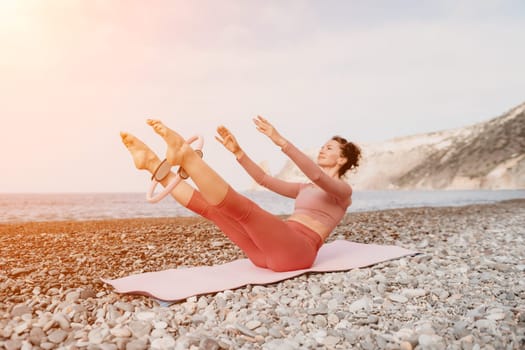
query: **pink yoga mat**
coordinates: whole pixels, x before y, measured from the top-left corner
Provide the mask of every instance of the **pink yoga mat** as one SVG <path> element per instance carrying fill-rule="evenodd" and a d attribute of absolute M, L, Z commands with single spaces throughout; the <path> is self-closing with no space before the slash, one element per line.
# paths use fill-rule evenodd
<path fill-rule="evenodd" d="M 184 268 L 138 274 L 116 279 L 101 279 L 106 283 L 110 284 L 120 293 L 129 293 L 147 295 L 160 300 L 169 301 L 181 300 L 191 296 L 216 292 L 240 287 L 250 284 L 267 284 L 277 282 L 309 272 L 318 272 L 341 271 L 368 266 L 409 255 L 417 254 L 417 252 L 396 246 L 392 246 L 356 243 L 343 240 L 336 240 L 321 247 L 314 265 L 308 269 L 284 272 L 277 272 L 257 267 L 247 259 L 241 259 L 219 265 Z"/>

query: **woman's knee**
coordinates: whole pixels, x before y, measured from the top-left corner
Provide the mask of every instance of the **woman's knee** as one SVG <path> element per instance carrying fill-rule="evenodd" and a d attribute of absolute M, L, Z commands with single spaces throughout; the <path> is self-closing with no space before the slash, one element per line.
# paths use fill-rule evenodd
<path fill-rule="evenodd" d="M 224 214 L 241 222 L 244 222 L 250 215 L 256 206 L 253 202 L 244 196 L 235 191 L 232 187 L 229 187 L 226 195 L 223 201 L 212 207 Z"/>

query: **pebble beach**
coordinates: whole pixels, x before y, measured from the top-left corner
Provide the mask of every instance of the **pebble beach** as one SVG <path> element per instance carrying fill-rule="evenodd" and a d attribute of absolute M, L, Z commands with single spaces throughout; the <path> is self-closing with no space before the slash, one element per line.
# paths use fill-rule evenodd
<path fill-rule="evenodd" d="M 370 267 L 335 273 L 311 273 L 270 285 L 253 285 L 212 294 L 192 297 L 167 306 L 149 297 L 115 293 L 112 287 L 101 282 L 101 277 L 114 279 L 137 273 L 192 266 L 219 264 L 245 257 L 211 222 L 197 218 L 126 219 L 101 221 L 71 221 L 0 224 L 0 349 L 122 349 L 131 350 L 154 349 L 494 349 L 525 349 L 525 198 L 489 204 L 433 208 L 429 207 L 349 213 L 327 240 L 345 239 L 361 243 L 397 245 L 418 251 L 422 254 L 381 263 Z"/>

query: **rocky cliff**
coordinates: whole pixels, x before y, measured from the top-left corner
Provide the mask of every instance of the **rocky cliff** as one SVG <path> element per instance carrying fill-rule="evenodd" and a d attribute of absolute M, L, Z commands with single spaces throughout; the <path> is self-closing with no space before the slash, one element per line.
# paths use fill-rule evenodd
<path fill-rule="evenodd" d="M 348 174 L 347 179 L 357 190 L 406 189 L 510 189 L 525 188 L 525 102 L 497 118 L 463 128 L 402 137 L 378 143 L 362 144 L 363 158 L 361 166 L 355 171 Z M 284 180 L 295 181 L 307 181 L 292 162 L 288 162 L 276 177 Z M 314 159 L 318 150 L 311 150 L 306 153 Z"/>

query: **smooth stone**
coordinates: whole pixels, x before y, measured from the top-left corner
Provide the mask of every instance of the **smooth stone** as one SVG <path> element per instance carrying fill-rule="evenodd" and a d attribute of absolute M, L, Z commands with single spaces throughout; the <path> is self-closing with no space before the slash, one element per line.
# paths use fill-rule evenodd
<path fill-rule="evenodd" d="M 114 305 L 116 308 L 125 312 L 134 312 L 135 308 L 133 305 L 123 302 L 119 301 L 114 304 Z"/>
<path fill-rule="evenodd" d="M 201 299 L 200 297 L 197 303 L 197 307 L 200 309 L 203 309 L 207 307 L 208 306 L 208 302 L 206 298 L 205 297 L 201 297 Z"/>
<path fill-rule="evenodd" d="M 166 330 L 162 329 L 156 329 L 156 328 L 151 331 L 150 336 L 152 338 L 160 338 L 164 337 L 167 333 L 166 334 Z"/>
<path fill-rule="evenodd" d="M 414 347 L 418 344 L 418 336 L 416 332 L 414 330 L 406 328 L 401 329 L 395 333 L 395 337 L 400 340 L 408 342 Z"/>
<path fill-rule="evenodd" d="M 367 298 L 368 297 L 364 297 L 362 298 L 357 300 L 353 302 L 349 305 L 348 310 L 351 312 L 355 312 L 360 310 L 364 310 L 367 311 L 371 309 L 372 302 L 371 299 Z"/>
<path fill-rule="evenodd" d="M 21 304 L 14 307 L 11 312 L 11 316 L 12 318 L 26 314 L 30 314 L 32 313 L 32 309 L 28 306 L 24 304 Z"/>
<path fill-rule="evenodd" d="M 299 349 L 299 345 L 297 345 L 291 342 L 284 340 L 278 339 L 274 339 L 264 344 L 263 349 L 266 350 L 297 350 Z"/>
<path fill-rule="evenodd" d="M 191 314 L 190 315 L 194 314 L 197 309 L 197 304 L 195 302 L 187 301 L 184 305 L 184 307 L 187 313 Z"/>
<path fill-rule="evenodd" d="M 249 329 L 242 325 L 238 324 L 235 326 L 237 330 L 238 330 L 245 335 L 246 335 L 253 338 L 258 335 L 253 331 Z"/>
<path fill-rule="evenodd" d="M 316 343 L 323 344 L 325 339 L 327 336 L 327 332 L 324 330 L 318 330 L 312 333 L 311 332 L 311 336 L 315 339 Z"/>
<path fill-rule="evenodd" d="M 146 322 L 140 321 L 131 321 L 128 326 L 134 338 L 140 338 L 146 335 L 148 335 L 151 331 L 151 324 Z"/>
<path fill-rule="evenodd" d="M 433 291 L 432 289 L 432 294 L 435 294 L 440 300 L 444 300 L 450 296 L 450 293 L 447 291 L 443 289 L 434 289 Z"/>
<path fill-rule="evenodd" d="M 24 323 L 21 323 L 14 328 L 14 333 L 18 335 L 22 333 L 29 328 L 29 324 L 26 322 L 22 322 Z"/>
<path fill-rule="evenodd" d="M 96 328 L 91 330 L 88 334 L 88 339 L 90 343 L 97 344 L 101 344 L 106 336 L 107 336 L 109 332 L 107 329 L 103 328 Z"/>
<path fill-rule="evenodd" d="M 340 320 L 338 316 L 335 314 L 330 314 L 327 316 L 327 320 L 330 325 L 334 325 L 338 324 Z"/>
<path fill-rule="evenodd" d="M 388 298 L 393 301 L 399 303 L 406 303 L 408 300 L 408 298 L 402 295 L 394 293 L 388 295 Z"/>
<path fill-rule="evenodd" d="M 262 336 L 265 337 L 269 334 L 269 333 L 268 329 L 264 326 L 260 327 L 255 330 L 257 334 Z"/>
<path fill-rule="evenodd" d="M 363 319 L 359 319 L 356 323 L 356 324 L 361 325 L 375 324 L 378 323 L 379 319 L 378 317 L 374 315 L 371 315 Z"/>
<path fill-rule="evenodd" d="M 80 291 L 80 296 L 79 294 L 80 299 L 96 298 L 96 292 L 91 288 L 85 288 Z"/>
<path fill-rule="evenodd" d="M 148 343 L 146 339 L 136 339 L 131 341 L 126 344 L 126 350 L 146 350 L 148 347 Z"/>
<path fill-rule="evenodd" d="M 441 337 L 437 335 L 423 334 L 419 336 L 418 340 L 419 346 L 420 346 L 422 350 L 444 350 L 446 347 L 442 337 Z"/>
<path fill-rule="evenodd" d="M 399 350 L 413 350 L 412 344 L 410 342 L 406 341 L 402 341 L 399 345 Z"/>
<path fill-rule="evenodd" d="M 115 327 L 110 330 L 110 332 L 113 336 L 118 337 L 124 338 L 131 337 L 132 333 L 131 332 L 127 327 Z"/>
<path fill-rule="evenodd" d="M 153 327 L 156 329 L 166 329 L 168 325 L 165 321 L 155 321 L 157 322 L 153 322 Z"/>
<path fill-rule="evenodd" d="M 42 339 L 46 336 L 42 328 L 38 327 L 33 327 L 30 332 L 29 335 L 29 340 L 32 344 L 37 345 L 39 345 L 42 341 Z"/>
<path fill-rule="evenodd" d="M 314 318 L 314 320 L 315 324 L 322 328 L 326 327 L 328 323 L 326 319 L 323 315 L 316 315 Z"/>
<path fill-rule="evenodd" d="M 468 324 L 464 321 L 459 321 L 455 323 L 453 327 L 453 333 L 456 339 L 459 339 L 464 337 L 469 334 L 469 331 L 467 329 Z"/>
<path fill-rule="evenodd" d="M 505 313 L 501 312 L 496 312 L 498 313 L 494 313 L 490 314 L 487 316 L 485 317 L 489 320 L 492 320 L 497 321 L 505 319 Z"/>
<path fill-rule="evenodd" d="M 80 296 L 80 292 L 76 291 L 71 292 L 67 293 L 65 297 L 65 301 L 69 303 L 73 303 L 79 300 Z"/>
<path fill-rule="evenodd" d="M 334 312 L 339 307 L 340 301 L 339 301 L 335 299 L 331 299 L 327 304 L 327 307 L 329 311 Z"/>
<path fill-rule="evenodd" d="M 55 344 L 51 342 L 44 342 L 40 344 L 40 347 L 45 350 L 50 350 L 56 348 L 56 344 Z"/>
<path fill-rule="evenodd" d="M 196 314 L 191 317 L 191 320 L 194 325 L 197 325 L 206 323 L 207 319 L 206 316 L 205 316 L 201 314 Z"/>
<path fill-rule="evenodd" d="M 423 289 L 419 288 L 415 288 L 417 289 L 403 289 L 401 293 L 401 295 L 402 295 L 408 298 L 415 298 L 425 296 L 427 293 L 427 291 Z"/>
<path fill-rule="evenodd" d="M 474 323 L 475 327 L 479 329 L 480 330 L 484 330 L 492 328 L 494 324 L 494 321 L 486 319 L 479 319 Z"/>
<path fill-rule="evenodd" d="M 328 314 L 328 309 L 327 305 L 323 304 L 319 306 L 319 307 L 307 310 L 307 314 L 312 315 L 323 315 Z"/>
<path fill-rule="evenodd" d="M 328 347 L 335 347 L 341 340 L 341 338 L 340 337 L 332 336 L 328 335 L 323 341 L 323 345 L 324 345 Z"/>
<path fill-rule="evenodd" d="M 118 350 L 118 346 L 116 344 L 108 343 L 104 343 L 97 346 L 95 344 L 96 349 L 94 350 Z"/>
<path fill-rule="evenodd" d="M 67 332 L 61 329 L 53 331 L 48 335 L 48 340 L 53 343 L 58 344 L 62 342 L 67 338 L 68 334 Z"/>
<path fill-rule="evenodd" d="M 56 321 L 60 328 L 67 331 L 68 330 L 70 329 L 70 323 L 64 314 L 59 313 L 53 315 L 52 320 Z"/>
<path fill-rule="evenodd" d="M 467 317 L 472 318 L 475 320 L 482 318 L 486 311 L 486 307 L 485 305 L 481 305 L 476 308 L 472 310 L 467 313 Z"/>
<path fill-rule="evenodd" d="M 311 293 L 315 296 L 319 295 L 323 292 L 323 288 L 318 284 L 310 284 L 308 288 Z"/>
<path fill-rule="evenodd" d="M 262 323 L 258 320 L 250 320 L 252 321 L 248 321 L 245 325 L 247 329 L 253 330 L 259 327 Z"/>
<path fill-rule="evenodd" d="M 146 311 L 142 311 L 135 314 L 136 319 L 140 321 L 150 321 L 154 319 L 156 314 L 154 312 Z"/>
<path fill-rule="evenodd" d="M 33 348 L 33 347 L 29 342 L 25 341 L 23 341 L 20 350 L 32 350 Z"/>
<path fill-rule="evenodd" d="M 474 338 L 472 335 L 468 335 L 464 337 L 463 337 L 459 340 L 461 345 L 462 349 L 472 349 Z"/>
<path fill-rule="evenodd" d="M 22 341 L 18 339 L 12 340 L 11 339 L 6 341 L 5 341 L 4 345 L 6 350 L 18 350 L 20 349 L 22 345 Z"/>
<path fill-rule="evenodd" d="M 168 335 L 163 336 L 163 337 L 155 339 L 151 342 L 151 348 L 154 349 L 163 349 L 161 350 L 168 349 L 172 349 L 175 347 L 175 343 L 176 343 L 173 337 L 169 335 Z"/>
<path fill-rule="evenodd" d="M 219 343 L 215 340 L 207 337 L 202 339 L 201 340 L 199 344 L 199 350 L 218 350 L 220 347 Z"/>
<path fill-rule="evenodd" d="M 282 338 L 283 336 L 283 335 L 280 329 L 276 327 L 271 327 L 268 332 L 271 337 L 276 338 Z"/>

